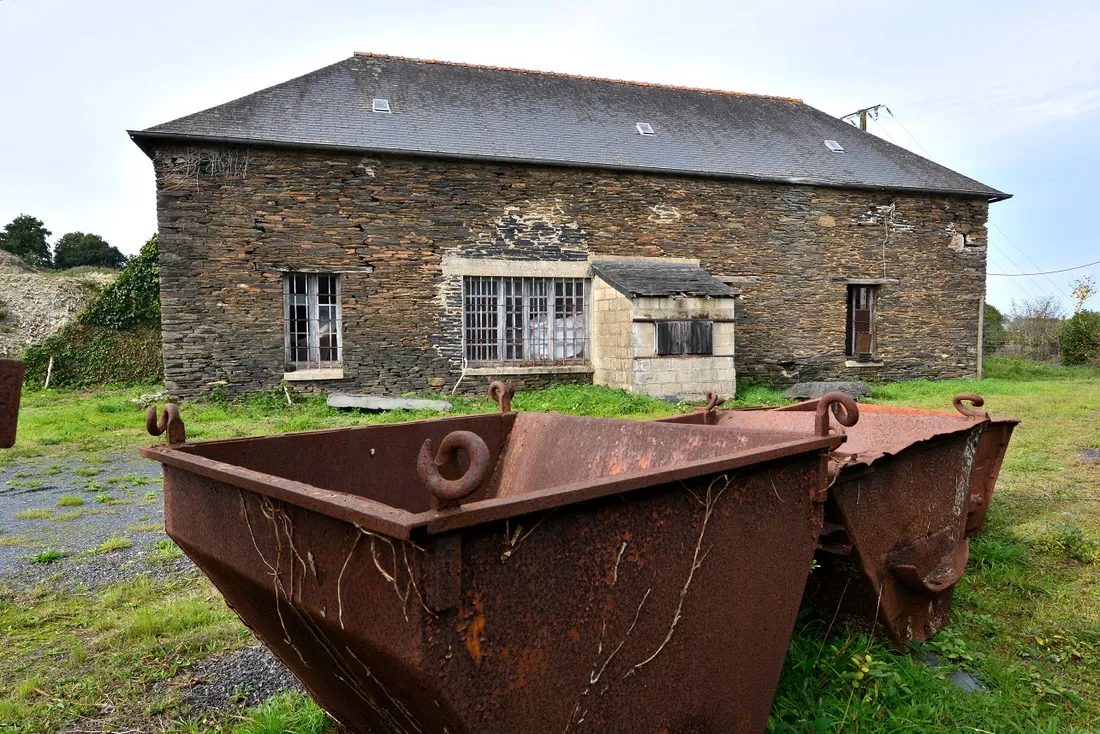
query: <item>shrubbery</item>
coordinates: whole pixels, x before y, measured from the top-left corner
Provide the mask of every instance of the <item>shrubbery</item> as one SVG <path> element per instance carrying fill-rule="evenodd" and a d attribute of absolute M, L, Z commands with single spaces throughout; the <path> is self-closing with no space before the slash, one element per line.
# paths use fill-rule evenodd
<path fill-rule="evenodd" d="M 1059 331 L 1059 339 L 1062 363 L 1067 366 L 1100 364 L 1100 313 L 1094 311 L 1082 310 L 1063 322 Z"/>
<path fill-rule="evenodd" d="M 90 302 L 76 320 L 60 332 L 25 350 L 26 384 L 43 385 L 53 357 L 52 386 L 159 381 L 163 379 L 160 321 L 158 248 L 155 234 L 142 248 L 138 256 L 129 262 L 115 281 Z"/>

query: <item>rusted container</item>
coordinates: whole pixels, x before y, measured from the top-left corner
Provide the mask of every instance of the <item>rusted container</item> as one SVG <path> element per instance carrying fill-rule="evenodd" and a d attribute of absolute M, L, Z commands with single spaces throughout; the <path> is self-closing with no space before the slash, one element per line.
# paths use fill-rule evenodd
<path fill-rule="evenodd" d="M 967 530 L 981 525 L 1015 419 L 991 420 L 987 414 L 965 406 L 965 401 L 981 406 L 981 397 L 966 393 L 954 399 L 958 413 L 872 405 L 859 406 L 859 422 L 845 430 L 848 441 L 834 452 L 832 462 L 836 478 L 826 502 L 824 526 L 817 558 L 820 568 L 811 575 L 806 601 L 828 613 L 868 628 L 884 627 L 895 645 L 928 638 L 947 622 L 955 585 L 965 571 L 968 555 Z M 717 410 L 714 400 L 707 408 L 669 421 L 758 430 L 784 430 L 812 434 L 821 413 L 818 400 L 771 410 Z"/>
<path fill-rule="evenodd" d="M 966 530 L 969 537 L 981 532 L 999 474 L 1013 431 L 1020 420 L 1012 418 L 990 418 L 989 423 L 984 427 L 978 448 L 968 509 Z"/>
<path fill-rule="evenodd" d="M 357 732 L 477 733 L 570 732 L 763 732 L 820 531 L 829 452 L 839 447 L 844 437 L 803 435 L 765 428 L 719 428 L 534 413 L 507 413 L 187 444 L 175 408 L 149 423 L 154 434 L 167 431 L 173 444 L 143 448 L 142 455 L 163 463 L 166 531 L 214 582 L 230 605 L 336 720 Z"/>
<path fill-rule="evenodd" d="M 10 448 L 14 445 L 16 438 L 18 415 L 21 397 L 21 391 L 24 372 L 24 364 L 17 360 L 0 359 L 0 449 Z"/>

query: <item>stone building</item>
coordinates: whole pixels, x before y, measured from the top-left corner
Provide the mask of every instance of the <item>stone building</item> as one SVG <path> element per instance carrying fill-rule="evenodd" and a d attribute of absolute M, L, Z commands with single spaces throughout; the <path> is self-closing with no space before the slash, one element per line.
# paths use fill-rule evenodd
<path fill-rule="evenodd" d="M 477 390 L 498 376 L 522 387 L 594 381 L 657 394 L 697 397 L 706 385 L 731 395 L 737 376 L 774 382 L 832 378 L 880 380 L 969 376 L 979 370 L 988 204 L 1009 196 L 830 117 L 799 100 L 361 54 L 205 112 L 129 134 L 153 161 L 157 181 L 165 372 L 168 389 L 176 395 L 267 390 L 287 381 L 298 389 L 378 392 Z"/>

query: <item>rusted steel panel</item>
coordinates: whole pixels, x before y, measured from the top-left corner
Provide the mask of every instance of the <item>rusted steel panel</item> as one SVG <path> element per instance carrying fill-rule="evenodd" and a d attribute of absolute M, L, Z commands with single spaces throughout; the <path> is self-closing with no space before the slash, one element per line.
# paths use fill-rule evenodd
<path fill-rule="evenodd" d="M 150 447 L 142 453 L 164 463 L 166 530 L 207 574 L 246 623 L 290 667 L 324 708 L 353 731 L 491 734 L 546 731 L 763 732 L 822 523 L 822 506 L 812 499 L 828 482 L 827 456 L 844 438 L 525 413 L 506 413 L 262 438 Z M 424 440 L 441 441 L 456 431 L 471 431 L 484 441 L 493 465 L 493 474 L 455 508 L 431 509 L 431 493 L 416 478 L 417 455 Z M 469 464 L 452 466 L 454 480 L 466 474 Z M 306 486 L 312 468 L 320 484 Z"/>
<path fill-rule="evenodd" d="M 983 405 L 980 395 L 960 394 L 953 400 L 957 413 L 871 405 L 860 405 L 858 423 L 843 429 L 848 440 L 833 453 L 832 464 L 837 476 L 825 504 L 825 520 L 818 557 L 820 568 L 811 578 L 806 600 L 831 615 L 838 611 L 850 621 L 867 628 L 883 626 L 896 645 L 925 639 L 946 624 L 955 584 L 964 572 L 968 555 L 967 534 L 979 530 L 1016 419 L 990 419 L 987 414 L 963 404 Z M 831 408 L 825 398 L 767 411 L 701 411 L 671 419 L 676 422 L 753 430 L 786 430 L 808 435 L 822 430 L 821 421 Z"/>
<path fill-rule="evenodd" d="M 976 459 L 967 518 L 967 535 L 974 535 L 981 532 L 999 474 L 1013 430 L 1020 421 L 1010 418 L 993 418 L 983 432 Z"/>
<path fill-rule="evenodd" d="M 15 360 L 0 359 L 0 449 L 11 448 L 15 443 L 23 377 L 24 373 L 24 365 L 21 361 Z"/>

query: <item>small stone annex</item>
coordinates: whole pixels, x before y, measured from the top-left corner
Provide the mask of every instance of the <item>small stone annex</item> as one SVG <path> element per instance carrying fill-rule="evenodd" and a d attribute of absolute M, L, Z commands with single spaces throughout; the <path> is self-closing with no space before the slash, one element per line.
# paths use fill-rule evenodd
<path fill-rule="evenodd" d="M 171 394 L 244 393 L 276 388 L 393 394 L 409 391 L 482 391 L 488 380 L 503 378 L 520 388 L 591 381 L 660 396 L 699 398 L 709 387 L 731 396 L 738 377 L 781 383 L 823 379 L 874 381 L 971 376 L 979 372 L 988 204 L 1009 196 L 791 99 L 357 53 L 331 66 L 203 112 L 129 134 L 154 163 L 157 190 L 165 376 Z"/>

